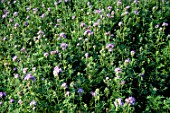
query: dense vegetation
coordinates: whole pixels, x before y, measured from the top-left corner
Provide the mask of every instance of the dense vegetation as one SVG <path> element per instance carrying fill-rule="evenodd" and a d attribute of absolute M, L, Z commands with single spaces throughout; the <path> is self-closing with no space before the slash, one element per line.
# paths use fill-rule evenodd
<path fill-rule="evenodd" d="M 3 113 L 7 112 L 10 113 L 38 113 L 42 112 L 53 113 L 102 113 L 106 112 L 111 113 L 166 113 L 170 112 L 170 21 L 170 0 L 90 0 L 61 0 L 57 1 L 51 0 L 1 0 L 0 5 L 0 111 Z"/>

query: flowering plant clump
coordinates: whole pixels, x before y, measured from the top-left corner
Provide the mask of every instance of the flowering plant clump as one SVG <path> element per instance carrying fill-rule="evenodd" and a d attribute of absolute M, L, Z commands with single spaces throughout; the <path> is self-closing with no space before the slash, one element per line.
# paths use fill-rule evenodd
<path fill-rule="evenodd" d="M 139 113 L 150 113 L 154 112 L 163 113 L 170 113 L 170 80 L 170 17 L 170 0 L 30 0 L 1 0 L 0 3 L 0 92 L 0 111 L 3 113 Z"/>

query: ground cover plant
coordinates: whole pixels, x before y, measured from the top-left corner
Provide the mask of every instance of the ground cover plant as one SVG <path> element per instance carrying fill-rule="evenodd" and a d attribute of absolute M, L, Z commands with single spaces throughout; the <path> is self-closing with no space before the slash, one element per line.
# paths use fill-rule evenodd
<path fill-rule="evenodd" d="M 0 109 L 1 113 L 83 113 L 150 113 L 154 112 L 159 113 L 166 113 L 170 112 L 170 80 L 170 1 L 168 0 L 55 0 L 1 0 L 0 5 Z"/>

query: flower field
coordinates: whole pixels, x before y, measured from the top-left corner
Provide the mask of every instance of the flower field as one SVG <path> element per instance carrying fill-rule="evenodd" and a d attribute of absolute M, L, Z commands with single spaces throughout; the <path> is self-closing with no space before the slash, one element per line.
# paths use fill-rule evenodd
<path fill-rule="evenodd" d="M 0 3 L 0 112 L 3 113 L 169 113 L 170 111 L 170 0 L 1 0 Z"/>

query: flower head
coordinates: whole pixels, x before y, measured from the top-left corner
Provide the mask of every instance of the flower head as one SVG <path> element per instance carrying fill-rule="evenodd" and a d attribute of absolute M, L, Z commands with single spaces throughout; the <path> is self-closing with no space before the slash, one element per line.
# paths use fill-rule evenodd
<path fill-rule="evenodd" d="M 14 26 L 15 29 L 20 26 L 19 25 L 17 22 Z"/>
<path fill-rule="evenodd" d="M 30 106 L 35 106 L 36 105 L 36 101 L 34 100 L 30 102 Z"/>
<path fill-rule="evenodd" d="M 86 24 L 83 22 L 80 24 L 80 27 L 85 27 Z"/>
<path fill-rule="evenodd" d="M 164 22 L 163 22 L 162 26 L 168 26 L 168 23 Z"/>
<path fill-rule="evenodd" d="M 46 59 L 49 55 L 49 53 L 47 51 L 45 54 L 44 52 L 44 57 L 46 57 Z"/>
<path fill-rule="evenodd" d="M 88 58 L 89 57 L 89 53 L 85 53 L 85 57 Z"/>
<path fill-rule="evenodd" d="M 114 70 L 116 74 L 118 74 L 122 72 L 122 69 L 118 67 L 119 68 L 115 68 L 115 70 Z"/>
<path fill-rule="evenodd" d="M 123 103 L 121 98 L 117 98 L 119 99 L 115 99 L 114 103 L 116 107 L 121 106 L 123 106 L 125 104 Z"/>
<path fill-rule="evenodd" d="M 114 45 L 115 44 L 107 44 L 106 46 L 106 50 L 107 48 L 109 52 L 113 51 Z"/>
<path fill-rule="evenodd" d="M 90 36 L 94 33 L 90 30 L 88 28 L 84 33 L 84 37 L 86 35 Z"/>
<path fill-rule="evenodd" d="M 65 89 L 67 88 L 67 83 L 65 82 L 63 83 L 62 83 L 61 87 Z"/>
<path fill-rule="evenodd" d="M 0 92 L 0 98 L 5 97 L 6 97 L 6 92 Z"/>
<path fill-rule="evenodd" d="M 14 99 L 10 99 L 10 103 L 13 103 L 14 101 Z"/>
<path fill-rule="evenodd" d="M 93 97 L 95 96 L 95 92 L 92 91 L 90 92 Z"/>
<path fill-rule="evenodd" d="M 56 51 L 50 51 L 51 56 L 52 55 L 58 53 L 57 49 Z"/>
<path fill-rule="evenodd" d="M 61 46 L 62 50 L 65 50 L 68 46 L 69 45 L 65 43 L 61 43 L 60 48 Z"/>
<path fill-rule="evenodd" d="M 125 63 L 128 63 L 132 61 L 128 58 L 128 59 L 125 60 Z"/>
<path fill-rule="evenodd" d="M 27 72 L 28 68 L 23 68 L 23 70 L 22 70 L 24 74 Z"/>
<path fill-rule="evenodd" d="M 11 59 L 14 61 L 17 61 L 15 60 L 19 57 L 15 56 Z"/>
<path fill-rule="evenodd" d="M 65 96 L 69 96 L 70 95 L 70 91 L 67 91 L 65 94 Z"/>
<path fill-rule="evenodd" d="M 22 99 L 18 100 L 18 104 L 22 104 L 22 100 L 20 100 Z"/>
<path fill-rule="evenodd" d="M 58 76 L 59 73 L 62 72 L 62 69 L 57 66 L 55 68 L 54 66 L 53 74 L 54 76 Z"/>
<path fill-rule="evenodd" d="M 131 97 L 126 98 L 125 101 L 127 104 L 134 105 L 135 103 L 135 98 L 131 96 Z"/>
<path fill-rule="evenodd" d="M 131 56 L 134 56 L 135 52 L 133 49 L 131 52 Z"/>
<path fill-rule="evenodd" d="M 60 37 L 66 38 L 66 34 L 62 32 L 61 34 L 60 32 Z"/>
<path fill-rule="evenodd" d="M 81 88 L 79 88 L 77 92 L 79 93 L 83 93 L 85 91 Z"/>
<path fill-rule="evenodd" d="M 13 15 L 14 16 L 18 16 L 18 12 L 14 12 Z"/>
<path fill-rule="evenodd" d="M 35 81 L 35 77 L 33 76 L 29 73 L 25 75 L 27 76 L 24 77 L 24 80 L 29 80 L 32 79 L 30 80 Z"/>
<path fill-rule="evenodd" d="M 119 22 L 118 25 L 119 26 L 123 26 L 123 22 Z M 126 14 L 126 13 L 125 12 L 125 14 Z"/>
<path fill-rule="evenodd" d="M 109 6 L 107 8 L 110 12 L 112 8 L 112 6 Z"/>

